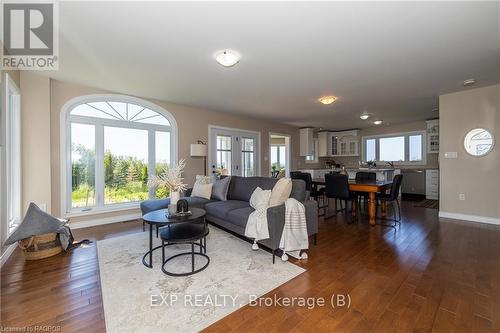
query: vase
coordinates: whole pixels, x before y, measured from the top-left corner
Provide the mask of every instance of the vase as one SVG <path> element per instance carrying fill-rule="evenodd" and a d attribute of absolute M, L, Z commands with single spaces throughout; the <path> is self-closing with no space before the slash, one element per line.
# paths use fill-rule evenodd
<path fill-rule="evenodd" d="M 178 191 L 172 191 L 170 194 L 170 204 L 176 206 L 178 201 L 180 198 L 180 192 Z"/>

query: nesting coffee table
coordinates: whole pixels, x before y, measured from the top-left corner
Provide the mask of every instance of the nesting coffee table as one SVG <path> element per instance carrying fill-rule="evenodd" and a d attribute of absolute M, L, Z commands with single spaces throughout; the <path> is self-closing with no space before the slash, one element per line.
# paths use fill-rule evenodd
<path fill-rule="evenodd" d="M 207 228 L 205 217 L 206 213 L 205 210 L 198 208 L 190 208 L 192 215 L 183 217 L 169 216 L 167 208 L 150 212 L 144 215 L 143 219 L 145 223 L 149 224 L 149 250 L 143 255 L 142 261 L 145 266 L 149 268 L 153 268 L 152 256 L 154 251 L 165 246 L 181 243 L 183 241 L 175 242 L 170 242 L 163 245 L 160 245 L 153 248 L 153 227 L 155 226 L 158 228 L 163 227 L 167 227 L 174 224 L 187 223 L 198 223 L 202 224 Z M 199 243 L 194 244 L 200 247 L 200 252 L 206 252 L 206 237 L 202 237 Z"/>

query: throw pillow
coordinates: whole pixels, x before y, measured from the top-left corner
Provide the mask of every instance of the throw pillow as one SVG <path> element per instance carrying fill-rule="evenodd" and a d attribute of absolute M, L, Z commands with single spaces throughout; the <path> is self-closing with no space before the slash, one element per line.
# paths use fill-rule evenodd
<path fill-rule="evenodd" d="M 207 199 L 211 199 L 212 188 L 212 184 L 204 184 L 196 182 L 195 181 L 191 195 L 193 197 L 199 197 Z"/>
<path fill-rule="evenodd" d="M 289 178 L 282 178 L 277 181 L 272 190 L 271 195 L 269 202 L 269 206 L 276 206 L 284 204 L 289 197 L 291 193 L 292 189 L 292 180 Z"/>
<path fill-rule="evenodd" d="M 271 195 L 271 190 L 263 190 L 259 187 L 257 187 L 252 194 L 249 203 L 251 207 L 257 210 L 258 209 L 263 208 L 267 208 L 269 204 L 269 200 Z"/>
<path fill-rule="evenodd" d="M 232 177 L 224 177 L 226 178 L 218 179 L 213 179 L 212 185 L 212 194 L 211 198 L 215 200 L 227 201 L 227 195 L 231 178 Z"/>
<path fill-rule="evenodd" d="M 211 180 L 209 176 L 197 175 L 196 174 L 196 179 L 195 183 L 206 184 L 210 184 L 211 182 Z"/>

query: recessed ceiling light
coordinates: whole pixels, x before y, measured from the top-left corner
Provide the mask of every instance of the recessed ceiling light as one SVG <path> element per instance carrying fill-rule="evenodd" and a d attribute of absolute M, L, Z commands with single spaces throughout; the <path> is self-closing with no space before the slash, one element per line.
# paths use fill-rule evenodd
<path fill-rule="evenodd" d="M 221 50 L 223 51 L 218 51 L 215 56 L 216 61 L 221 65 L 225 67 L 231 67 L 235 65 L 239 62 L 241 57 L 237 52 L 230 50 Z"/>
<path fill-rule="evenodd" d="M 464 86 L 470 86 L 476 83 L 476 80 L 472 78 L 470 79 L 464 80 L 463 83 Z"/>
<path fill-rule="evenodd" d="M 369 114 L 365 113 L 360 115 L 360 119 L 365 120 L 369 118 L 370 116 Z"/>
<path fill-rule="evenodd" d="M 338 98 L 334 96 L 323 96 L 318 99 L 318 101 L 325 105 L 329 105 L 335 102 Z"/>
<path fill-rule="evenodd" d="M 378 125 L 382 124 L 383 121 L 381 120 L 375 120 L 373 123 L 373 124 Z"/>

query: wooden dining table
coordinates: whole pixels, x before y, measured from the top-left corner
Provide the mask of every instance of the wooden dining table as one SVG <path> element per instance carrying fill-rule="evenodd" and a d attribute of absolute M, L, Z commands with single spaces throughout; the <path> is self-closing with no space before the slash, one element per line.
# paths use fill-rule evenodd
<path fill-rule="evenodd" d="M 392 181 L 363 181 L 349 180 L 349 190 L 355 192 L 363 192 L 368 193 L 369 199 L 368 203 L 369 221 L 370 225 L 375 225 L 376 213 L 376 193 L 382 193 L 386 191 L 392 185 Z M 324 186 L 326 183 L 324 178 L 313 178 L 313 186 Z M 382 216 L 385 217 L 386 211 L 386 207 L 385 202 L 382 202 L 381 208 Z M 353 200 L 353 205 L 352 212 L 353 216 L 356 216 L 356 200 Z"/>

